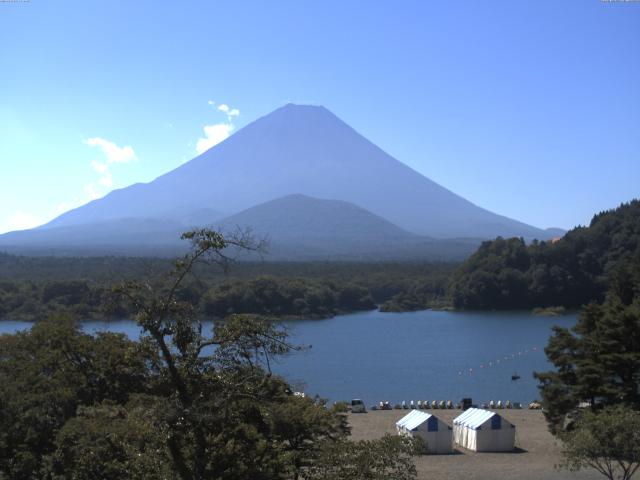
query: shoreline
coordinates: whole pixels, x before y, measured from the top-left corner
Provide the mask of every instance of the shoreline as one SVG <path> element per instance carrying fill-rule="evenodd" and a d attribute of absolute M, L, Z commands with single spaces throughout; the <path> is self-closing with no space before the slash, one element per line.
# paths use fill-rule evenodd
<path fill-rule="evenodd" d="M 580 313 L 582 309 L 560 307 L 511 309 L 493 309 L 477 310 L 457 309 L 451 306 L 432 306 L 416 309 L 393 310 L 383 309 L 384 302 L 371 309 L 353 310 L 338 310 L 334 312 L 325 314 L 291 315 L 276 315 L 265 313 L 247 313 L 247 315 L 260 315 L 280 322 L 313 321 L 325 320 L 337 317 L 372 312 L 378 312 L 384 314 L 394 314 L 428 312 L 446 312 L 454 314 L 481 314 L 494 313 L 500 315 L 512 313 L 519 314 L 528 314 L 532 317 L 564 317 Z M 82 319 L 78 322 L 108 322 L 131 321 L 135 322 L 135 318 L 124 318 L 104 316 L 96 316 Z M 13 322 L 36 323 L 41 320 L 29 316 L 21 318 L 0 318 L 0 322 Z M 59 310 L 46 313 L 50 315 L 63 314 L 75 314 L 70 311 Z M 223 319 L 223 317 L 207 317 L 203 315 L 201 320 L 209 322 Z"/>

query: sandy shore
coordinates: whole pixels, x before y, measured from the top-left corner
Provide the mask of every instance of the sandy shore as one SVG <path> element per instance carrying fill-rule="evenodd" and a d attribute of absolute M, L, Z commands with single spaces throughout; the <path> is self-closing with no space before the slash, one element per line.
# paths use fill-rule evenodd
<path fill-rule="evenodd" d="M 484 479 L 548 479 L 552 480 L 567 479 L 598 479 L 603 477 L 595 471 L 586 470 L 575 473 L 553 468 L 561 459 L 559 447 L 553 436 L 549 433 L 541 411 L 523 410 L 500 410 L 499 413 L 516 426 L 516 451 L 512 453 L 475 453 L 457 447 L 452 455 L 430 455 L 416 458 L 416 465 L 419 479 L 462 479 L 467 480 Z M 365 414 L 349 414 L 349 422 L 352 427 L 352 440 L 377 438 L 387 433 L 395 434 L 395 422 L 407 413 L 407 410 L 393 410 L 389 411 L 372 411 Z M 460 414 L 461 410 L 428 410 L 450 425 L 455 417 Z"/>

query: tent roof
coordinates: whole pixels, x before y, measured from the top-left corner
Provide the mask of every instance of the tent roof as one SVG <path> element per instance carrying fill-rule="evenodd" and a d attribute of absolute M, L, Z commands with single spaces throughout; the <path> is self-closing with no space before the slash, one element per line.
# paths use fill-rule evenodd
<path fill-rule="evenodd" d="M 418 410 L 413 410 L 397 422 L 395 426 L 404 428 L 408 430 L 412 430 L 416 428 L 420 425 L 428 420 L 432 415 Z"/>
<path fill-rule="evenodd" d="M 487 410 L 474 408 L 470 408 L 457 417 L 453 421 L 454 425 L 461 425 L 473 429 L 477 429 L 494 416 L 499 415 L 495 412 Z"/>

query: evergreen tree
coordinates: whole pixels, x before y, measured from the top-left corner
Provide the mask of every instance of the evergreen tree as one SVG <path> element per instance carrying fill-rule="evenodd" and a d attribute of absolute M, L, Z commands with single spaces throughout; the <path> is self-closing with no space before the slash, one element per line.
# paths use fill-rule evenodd
<path fill-rule="evenodd" d="M 565 415 L 573 410 L 582 402 L 588 402 L 595 411 L 599 406 L 621 404 L 640 410 L 640 254 L 632 262 L 621 266 L 613 276 L 612 285 L 603 304 L 592 304 L 584 309 L 576 326 L 571 330 L 556 327 L 545 351 L 549 359 L 556 366 L 556 371 L 536 374 L 541 383 L 541 391 L 546 415 L 553 432 L 562 429 Z"/>

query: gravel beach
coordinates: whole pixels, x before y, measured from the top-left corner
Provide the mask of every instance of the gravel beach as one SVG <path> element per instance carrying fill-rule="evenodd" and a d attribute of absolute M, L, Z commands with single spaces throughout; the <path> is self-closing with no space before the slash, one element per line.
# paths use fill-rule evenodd
<path fill-rule="evenodd" d="M 594 470 L 585 470 L 578 472 L 559 470 L 554 467 L 561 460 L 560 449 L 554 437 L 548 432 L 546 423 L 542 413 L 534 410 L 498 410 L 501 415 L 516 426 L 516 450 L 511 453 L 475 453 L 456 446 L 452 455 L 429 455 L 415 458 L 419 479 L 444 479 L 485 480 L 502 478 L 525 479 L 546 479 L 555 480 L 566 479 L 587 480 L 604 478 Z M 372 411 L 362 414 L 349 414 L 349 422 L 352 428 L 352 440 L 379 438 L 386 433 L 396 434 L 395 422 L 408 413 L 408 410 L 393 410 L 389 411 Z M 451 426 L 454 417 L 460 414 L 462 410 L 425 410 L 434 414 Z"/>

